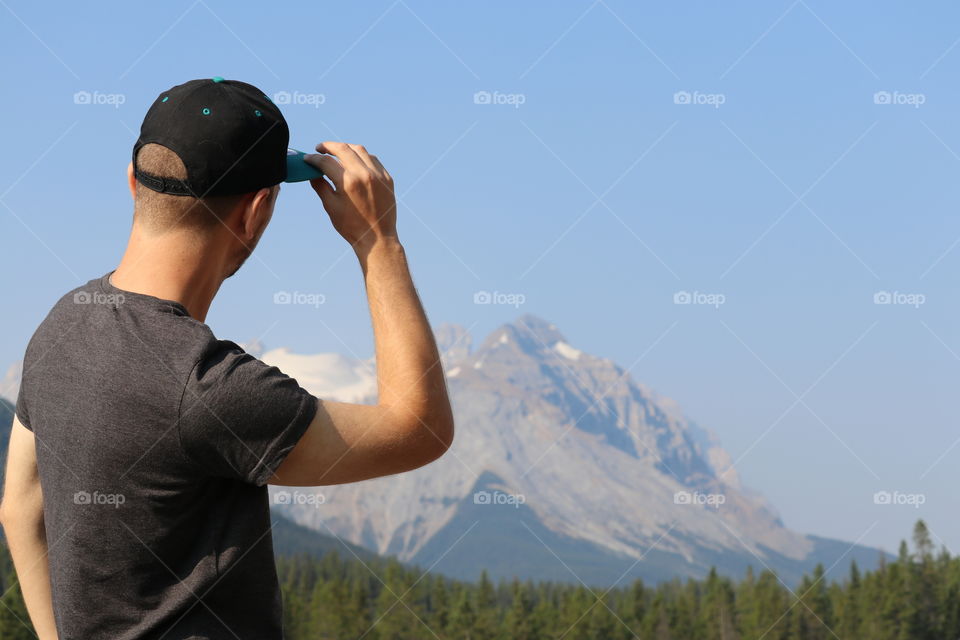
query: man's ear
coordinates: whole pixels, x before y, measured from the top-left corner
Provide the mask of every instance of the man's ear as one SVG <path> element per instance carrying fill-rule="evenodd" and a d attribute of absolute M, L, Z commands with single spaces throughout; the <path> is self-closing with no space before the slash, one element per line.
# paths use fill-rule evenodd
<path fill-rule="evenodd" d="M 248 241 L 256 241 L 260 236 L 271 219 L 277 195 L 280 187 L 277 185 L 272 187 L 259 189 L 248 202 L 243 213 L 243 226 L 242 231 L 244 239 Z"/>
<path fill-rule="evenodd" d="M 127 170 L 128 187 L 131 194 L 132 198 L 136 199 L 136 179 L 135 177 L 133 164 L 131 161 L 128 165 Z"/>

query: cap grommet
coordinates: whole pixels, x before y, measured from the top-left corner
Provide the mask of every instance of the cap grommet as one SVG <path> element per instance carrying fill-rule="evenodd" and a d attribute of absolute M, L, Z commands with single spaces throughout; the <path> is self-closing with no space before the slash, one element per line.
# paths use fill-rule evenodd
<path fill-rule="evenodd" d="M 161 102 L 167 102 L 169 100 L 169 96 L 164 96 Z"/>
<path fill-rule="evenodd" d="M 260 110 L 254 110 L 254 114 L 258 117 L 262 116 L 262 114 Z"/>
<path fill-rule="evenodd" d="M 205 107 L 205 108 L 202 109 L 202 114 L 205 115 L 210 115 L 211 111 L 210 109 Z"/>

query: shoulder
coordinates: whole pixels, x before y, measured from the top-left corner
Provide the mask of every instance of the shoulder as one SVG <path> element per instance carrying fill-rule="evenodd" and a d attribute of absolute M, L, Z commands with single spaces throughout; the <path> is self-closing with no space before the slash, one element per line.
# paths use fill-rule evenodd
<path fill-rule="evenodd" d="M 79 310 L 92 295 L 98 286 L 99 278 L 96 278 L 63 294 L 51 307 L 32 335 L 26 350 L 24 368 L 26 368 L 32 352 L 36 352 L 38 348 L 43 348 L 45 342 L 55 339 L 78 320 Z"/>
<path fill-rule="evenodd" d="M 282 415 L 288 407 L 295 408 L 312 400 L 312 395 L 299 384 L 297 380 L 283 373 L 278 367 L 265 363 L 232 341 L 213 339 L 206 346 L 187 377 L 180 403 L 180 415 L 185 416 L 195 412 L 197 404 L 213 412 L 233 415 L 238 421 L 273 412 Z"/>
<path fill-rule="evenodd" d="M 211 332 L 208 340 L 206 340 L 188 379 L 188 384 L 200 388 L 228 383 L 235 389 L 250 385 L 258 385 L 266 380 L 292 380 L 275 366 L 269 365 L 247 351 L 240 345 L 232 341 L 214 338 Z"/>

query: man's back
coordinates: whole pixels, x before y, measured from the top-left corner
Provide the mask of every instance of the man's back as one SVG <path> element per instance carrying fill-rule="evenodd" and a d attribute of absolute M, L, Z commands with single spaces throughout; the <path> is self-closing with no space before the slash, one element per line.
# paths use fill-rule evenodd
<path fill-rule="evenodd" d="M 34 432 L 43 496 L 54 610 L 64 638 L 234 637 L 281 638 L 281 607 L 272 550 L 266 481 L 310 424 L 317 401 L 288 377 L 248 355 L 233 343 L 216 340 L 206 325 L 191 318 L 180 303 L 117 290 L 105 275 L 62 297 L 35 334 L 27 350 L 17 413 L 20 422 Z"/>
<path fill-rule="evenodd" d="M 159 94 L 144 118 L 126 174 L 133 205 L 133 226 L 117 270 L 71 292 L 58 302 L 28 345 L 16 417 L 11 428 L 0 517 L 28 612 L 40 639 L 241 638 L 282 638 L 282 610 L 273 556 L 266 485 L 313 486 L 354 482 L 416 469 L 443 455 L 453 441 L 453 418 L 438 350 L 397 233 L 393 177 L 362 145 L 325 141 L 310 155 L 288 150 L 289 130 L 282 113 L 263 91 L 247 83 L 218 77 L 186 81 Z M 273 216 L 281 182 L 309 180 L 334 228 L 350 244 L 361 268 L 375 340 L 378 398 L 374 405 L 315 399 L 288 376 L 247 354 L 234 343 L 217 340 L 203 322 L 222 283 L 238 271 L 252 253 Z"/>

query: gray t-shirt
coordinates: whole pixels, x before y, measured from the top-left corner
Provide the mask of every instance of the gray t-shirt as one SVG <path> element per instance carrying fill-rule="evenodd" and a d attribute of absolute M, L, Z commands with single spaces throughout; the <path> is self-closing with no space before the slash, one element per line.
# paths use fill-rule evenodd
<path fill-rule="evenodd" d="M 291 378 L 243 351 L 236 343 L 216 339 L 207 325 L 191 318 L 181 304 L 114 288 L 107 274 L 63 296 L 39 327 L 27 347 L 16 413 L 22 424 L 34 432 L 42 492 L 55 616 L 60 640 L 227 638 L 266 640 L 282 638 L 281 598 L 273 555 L 267 481 L 304 432 L 317 410 L 317 400 Z"/>

